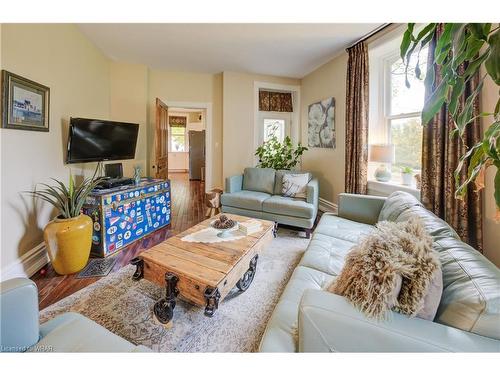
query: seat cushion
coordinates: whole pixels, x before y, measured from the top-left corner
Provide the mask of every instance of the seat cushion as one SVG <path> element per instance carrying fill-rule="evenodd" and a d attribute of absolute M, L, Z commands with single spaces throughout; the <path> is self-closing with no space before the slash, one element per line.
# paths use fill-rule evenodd
<path fill-rule="evenodd" d="M 443 291 L 436 317 L 434 321 L 484 336 L 500 340 L 500 270 L 481 254 L 470 246 L 453 237 L 436 240 L 433 247 L 439 252 L 443 276 Z"/>
<path fill-rule="evenodd" d="M 275 181 L 275 170 L 270 168 L 245 168 L 243 176 L 243 190 L 261 192 L 269 194 L 273 194 Z"/>
<path fill-rule="evenodd" d="M 297 346 L 298 312 L 301 299 L 305 290 L 310 289 L 322 289 L 333 281 L 333 277 L 325 273 L 306 267 L 298 266 L 294 271 L 268 323 L 260 344 L 260 352 L 295 352 L 298 350 Z"/>
<path fill-rule="evenodd" d="M 262 209 L 265 212 L 298 217 L 307 218 L 312 218 L 315 214 L 315 208 L 313 204 L 308 203 L 304 200 L 295 198 L 278 196 L 279 195 L 275 195 L 267 199 L 263 202 Z"/>
<path fill-rule="evenodd" d="M 46 348 L 50 351 L 57 352 L 117 352 L 150 351 L 144 347 L 139 347 L 114 334 L 98 324 L 80 314 L 69 312 L 60 315 L 40 326 L 41 340 L 29 350 L 31 351 L 40 351 Z"/>
<path fill-rule="evenodd" d="M 374 226 L 345 219 L 332 214 L 326 213 L 322 215 L 314 233 L 319 233 L 336 238 L 354 243 L 357 243 L 364 236 L 371 233 L 374 229 Z"/>
<path fill-rule="evenodd" d="M 355 243 L 323 234 L 315 232 L 306 251 L 299 264 L 299 265 L 315 269 L 333 276 L 339 275 L 345 263 L 345 257 L 347 254 L 355 244 Z"/>
<path fill-rule="evenodd" d="M 242 190 L 237 192 L 231 193 L 226 193 L 221 195 L 221 202 L 223 206 L 229 206 L 237 208 L 241 208 L 256 211 L 262 211 L 262 205 L 265 200 L 271 197 L 271 195 L 266 193 L 255 191 Z"/>

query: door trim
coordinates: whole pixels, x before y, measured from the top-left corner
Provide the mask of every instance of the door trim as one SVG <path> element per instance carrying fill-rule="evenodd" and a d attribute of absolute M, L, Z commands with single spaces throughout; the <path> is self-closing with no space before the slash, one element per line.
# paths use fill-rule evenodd
<path fill-rule="evenodd" d="M 192 102 L 170 101 L 163 102 L 169 107 L 176 107 L 194 109 L 203 109 L 205 112 L 205 128 L 206 132 L 205 145 L 206 156 L 205 165 L 205 191 L 207 192 L 213 188 L 214 188 L 212 179 L 213 149 L 212 138 L 213 132 L 212 109 L 212 102 Z"/>

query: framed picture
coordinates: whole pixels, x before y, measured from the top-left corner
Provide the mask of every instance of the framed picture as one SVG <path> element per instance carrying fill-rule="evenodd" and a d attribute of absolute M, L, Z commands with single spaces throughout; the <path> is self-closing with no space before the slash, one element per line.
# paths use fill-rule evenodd
<path fill-rule="evenodd" d="M 49 132 L 49 113 L 50 89 L 45 86 L 7 71 L 3 69 L 2 74 L 2 128 L 25 130 L 44 131 Z"/>
<path fill-rule="evenodd" d="M 308 110 L 308 146 L 315 148 L 336 148 L 336 137 L 334 120 L 335 108 L 335 101 L 333 97 L 331 97 L 309 105 Z"/>

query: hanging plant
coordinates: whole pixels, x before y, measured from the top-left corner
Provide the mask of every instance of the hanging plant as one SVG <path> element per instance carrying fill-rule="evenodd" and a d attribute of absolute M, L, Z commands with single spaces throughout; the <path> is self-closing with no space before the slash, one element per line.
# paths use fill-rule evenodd
<path fill-rule="evenodd" d="M 483 139 L 472 147 L 461 157 L 457 168 L 454 173 L 456 185 L 455 197 L 462 200 L 469 186 L 473 181 L 478 191 L 484 188 L 484 182 L 485 170 L 490 167 L 497 168 L 494 180 L 494 195 L 497 209 L 496 220 L 500 220 L 500 94 L 494 109 L 489 112 L 485 112 L 475 115 L 473 109 L 474 101 L 481 91 L 485 79 L 488 75 L 498 87 L 500 84 L 500 26 L 492 27 L 492 23 L 443 23 L 443 33 L 437 38 L 434 54 L 434 64 L 440 66 L 442 79 L 426 102 L 422 111 L 422 125 L 428 124 L 440 109 L 446 104 L 454 122 L 455 128 L 449 136 L 458 136 L 465 141 L 464 136 L 466 127 L 479 117 L 492 117 L 492 122 L 484 134 Z M 401 56 L 408 72 L 411 55 L 419 54 L 421 49 L 431 43 L 438 24 L 434 23 L 427 24 L 418 34 L 414 35 L 414 23 L 409 23 L 403 37 L 400 48 Z M 459 99 L 464 92 L 467 82 L 479 72 L 482 65 L 487 73 L 480 78 L 480 82 L 474 92 L 470 94 L 461 109 L 459 105 Z M 434 80 L 434 67 L 431 63 L 427 69 L 425 80 L 426 87 L 432 87 Z M 462 184 L 460 180 L 460 171 L 468 164 L 467 178 Z M 416 77 L 420 78 L 422 74 L 418 59 L 415 68 Z M 460 72 L 460 66 L 465 63 L 466 69 Z M 408 78 L 405 85 L 410 86 Z"/>

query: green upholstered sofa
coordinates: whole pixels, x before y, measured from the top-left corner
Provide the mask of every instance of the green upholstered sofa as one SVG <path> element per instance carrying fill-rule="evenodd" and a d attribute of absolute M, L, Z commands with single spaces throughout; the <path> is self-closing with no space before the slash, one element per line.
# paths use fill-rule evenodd
<path fill-rule="evenodd" d="M 299 264 L 294 271 L 269 321 L 260 345 L 260 352 L 429 352 L 439 351 L 480 352 L 487 351 L 500 352 L 500 270 L 480 253 L 460 240 L 455 231 L 445 222 L 427 210 L 410 193 L 396 192 L 387 198 L 363 195 L 340 194 L 338 215 L 323 214 L 315 230 L 310 243 Z M 324 290 L 341 271 L 347 252 L 362 238 L 371 232 L 378 221 L 387 220 L 397 222 L 406 220 L 413 215 L 420 217 L 434 240 L 433 246 L 438 253 L 442 264 L 443 282 L 443 291 L 439 307 L 434 322 L 391 312 L 387 320 L 379 321 L 368 319 L 344 298 Z"/>
<path fill-rule="evenodd" d="M 225 193 L 221 195 L 222 212 L 269 220 L 282 224 L 303 228 L 306 232 L 306 236 L 309 237 L 317 215 L 319 190 L 318 181 L 310 176 L 305 199 L 285 197 L 281 195 L 283 175 L 287 173 L 304 173 L 264 168 L 245 168 L 243 175 L 231 176 L 226 179 Z"/>

